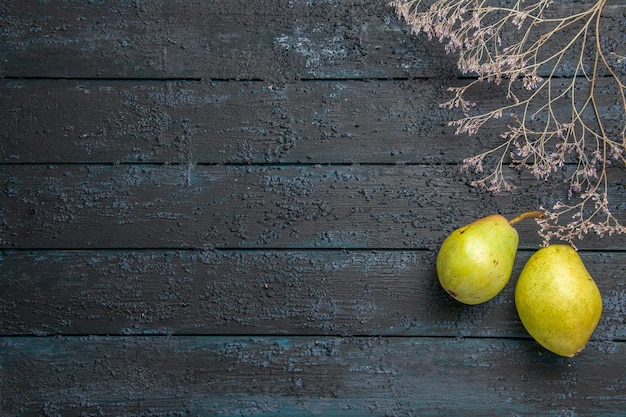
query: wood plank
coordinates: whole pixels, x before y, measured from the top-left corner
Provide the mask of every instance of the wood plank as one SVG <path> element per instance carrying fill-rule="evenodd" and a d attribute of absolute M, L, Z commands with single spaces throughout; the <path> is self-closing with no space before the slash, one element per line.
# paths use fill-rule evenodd
<path fill-rule="evenodd" d="M 275 162 L 338 163 L 459 162 L 470 150 L 479 151 L 476 143 L 459 146 L 466 138 L 452 138 L 452 129 L 445 126 L 449 113 L 437 106 L 443 99 L 440 87 L 422 80 L 362 82 L 300 82 L 276 88 L 263 82 L 204 82 L 6 80 L 0 83 L 0 111 L 8 117 L 1 131 L 0 163 L 123 163 L 127 162 L 186 163 L 270 163 Z"/>
<path fill-rule="evenodd" d="M 515 310 L 513 293 L 519 272 L 533 251 L 519 251 L 510 283 L 494 300 L 478 306 L 467 306 L 453 300 L 440 288 L 435 271 L 436 251 L 270 251 L 152 251 L 4 251 L 0 260 L 0 335 L 172 335 L 291 335 L 500 337 L 528 337 Z M 617 340 L 626 340 L 626 325 L 623 319 L 623 304 L 626 299 L 626 286 L 621 278 L 625 275 L 626 252 L 581 252 L 582 259 L 597 282 L 603 296 L 603 314 L 593 342 L 610 347 Z"/>
<path fill-rule="evenodd" d="M 544 184 L 522 176 L 513 179 L 519 185 L 516 191 L 491 196 L 468 186 L 460 175 L 456 166 L 389 165 L 233 166 L 156 166 L 0 165 L 0 174 L 4 180 L 4 192 L 0 194 L 0 244 L 3 248 L 255 248 L 377 248 L 434 249 L 450 231 L 485 215 L 500 212 L 509 217 L 542 205 L 551 206 L 555 197 L 567 198 L 561 183 Z M 599 242 L 592 238 L 580 242 L 579 249 L 602 248 L 624 249 L 626 236 L 618 235 Z M 522 246 L 535 248 L 540 242 L 534 221 L 519 224 Z M 617 217 L 623 217 L 624 197 L 617 181 L 611 191 Z"/>
<path fill-rule="evenodd" d="M 455 58 L 444 54 L 443 45 L 410 34 L 406 24 L 398 20 L 386 1 L 331 0 L 322 2 L 277 0 L 261 1 L 178 0 L 174 1 L 118 2 L 114 5 L 98 2 L 42 2 L 34 0 L 3 1 L 0 24 L 7 29 L 0 33 L 0 77 L 157 78 L 196 78 L 290 80 L 301 78 L 351 78 L 433 77 L 456 70 Z M 611 5 L 605 9 L 603 28 L 613 27 L 608 36 L 611 48 L 626 44 L 625 36 L 612 22 L 621 21 L 624 5 Z M 571 15 L 580 10 L 580 5 L 558 1 L 554 15 Z M 506 46 L 509 34 L 501 35 Z M 569 68 L 565 65 L 560 74 L 565 74 Z"/>
<path fill-rule="evenodd" d="M 454 128 L 445 125 L 460 116 L 458 112 L 439 108 L 439 104 L 451 98 L 445 86 L 459 83 L 453 80 L 437 82 L 433 80 L 298 82 L 276 87 L 262 82 L 119 81 L 54 80 L 0 80 L 0 113 L 7 117 L 0 131 L 0 163 L 353 163 L 459 163 L 464 159 L 502 144 L 501 135 L 512 120 L 506 116 L 487 125 L 475 136 L 454 136 Z M 603 78 L 596 86 L 603 93 L 596 97 L 607 131 L 622 132 L 625 115 L 615 105 L 619 96 L 614 84 Z M 473 92 L 479 111 L 492 110 L 505 104 L 504 87 L 491 84 Z M 572 112 L 568 98 L 552 106 L 552 112 L 565 118 Z M 572 81 L 555 79 L 556 88 L 566 87 Z M 580 81 L 575 88 L 582 93 L 588 86 Z M 594 117 L 586 112 L 588 125 L 592 125 Z"/>
<path fill-rule="evenodd" d="M 477 307 L 460 305 L 445 294 L 436 281 L 434 263 L 437 247 L 450 230 L 484 215 L 499 212 L 509 216 L 553 202 L 566 193 L 558 183 L 543 184 L 511 171 L 517 191 L 493 196 L 468 187 L 469 177 L 458 172 L 460 159 L 496 144 L 505 118 L 473 138 L 454 138 L 445 124 L 452 114 L 438 108 L 448 83 L 458 82 L 454 56 L 445 56 L 441 45 L 410 34 L 384 1 L 348 0 L 226 0 L 66 1 L 6 0 L 0 4 L 0 412 L 1 416 L 83 415 L 149 416 L 334 415 L 624 415 L 626 411 L 626 326 L 624 322 L 626 236 L 580 242 L 582 257 L 600 286 L 606 306 L 600 324 L 584 354 L 574 359 L 557 358 L 537 345 L 522 328 L 512 303 L 514 279 L 495 300 Z M 625 113 L 610 100 L 616 89 L 599 84 L 601 109 L 621 132 Z M 520 224 L 522 249 L 513 276 L 539 244 L 535 223 Z M 624 217 L 623 172 L 616 172 L 611 190 L 618 218 Z M 476 93 L 486 109 L 503 95 L 489 84 Z M 615 3 L 603 17 L 615 30 L 626 6 Z M 601 38 L 609 49 L 626 46 L 626 33 L 616 30 L 616 36 Z M 581 3 L 556 0 L 557 13 L 568 13 Z"/>
<path fill-rule="evenodd" d="M 608 351 L 594 345 L 574 359 L 559 358 L 545 352 L 532 341 L 504 339 L 397 338 L 147 337 L 123 338 L 86 337 L 82 338 L 3 338 L 0 342 L 0 377 L 3 413 L 18 417 L 44 414 L 73 415 L 98 414 L 123 416 L 138 415 L 164 416 L 169 415 L 227 416 L 254 415 L 327 415 L 331 416 L 402 415 L 436 416 L 441 415 L 539 415 L 622 416 L 626 411 L 626 375 L 622 365 L 626 359 L 626 347 L 621 342 Z"/>
<path fill-rule="evenodd" d="M 170 103 L 167 95 L 175 84 L 179 93 L 185 90 L 185 83 L 123 82 L 108 82 L 52 80 L 12 80 L 0 82 L 0 111 L 7 116 L 1 132 L 0 161 L 4 163 L 83 163 L 158 162 L 179 163 L 187 161 L 190 150 L 184 138 L 183 123 L 185 113 L 177 113 L 173 108 L 175 104 L 190 110 L 180 102 Z"/>
<path fill-rule="evenodd" d="M 2 25 L 8 29 L 1 33 L 0 76 L 9 77 L 198 78 L 288 80 L 296 78 L 379 78 L 436 75 L 440 70 L 431 57 L 445 55 L 439 45 L 415 41 L 385 2 L 335 0 L 324 2 L 274 0 L 260 1 L 178 0 L 174 1 L 118 2 L 114 5 L 97 2 L 86 3 L 78 2 L 49 3 L 32 0 L 3 1 Z"/>

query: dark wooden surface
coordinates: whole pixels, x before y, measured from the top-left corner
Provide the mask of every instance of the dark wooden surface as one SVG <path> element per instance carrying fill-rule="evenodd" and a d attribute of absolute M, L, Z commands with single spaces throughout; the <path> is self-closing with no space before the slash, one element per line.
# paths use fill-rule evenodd
<path fill-rule="evenodd" d="M 510 285 L 492 301 L 474 308 L 455 302 L 438 287 L 434 265 L 438 246 L 449 231 L 479 217 L 498 212 L 510 217 L 567 195 L 559 182 L 542 184 L 514 171 L 510 174 L 518 189 L 494 196 L 470 187 L 459 161 L 497 142 L 501 125 L 492 125 L 476 138 L 456 137 L 446 122 L 455 115 L 439 108 L 456 76 L 454 57 L 444 55 L 441 46 L 411 35 L 384 1 L 197 0 L 112 2 L 6 0 L 0 6 L 0 416 L 41 416 L 444 415 L 626 415 L 626 283 L 626 237 L 579 241 L 580 253 L 603 293 L 604 314 L 588 348 L 575 359 L 560 358 L 539 347 L 522 328 L 512 303 L 516 275 L 540 242 L 532 221 L 520 225 L 520 251 Z M 626 207 L 620 173 L 611 189 L 619 207 Z M 623 21 L 624 5 L 607 7 L 606 21 Z M 502 96 L 487 87 L 482 105 L 489 106 Z M 576 4 L 556 2 L 559 13 Z"/>

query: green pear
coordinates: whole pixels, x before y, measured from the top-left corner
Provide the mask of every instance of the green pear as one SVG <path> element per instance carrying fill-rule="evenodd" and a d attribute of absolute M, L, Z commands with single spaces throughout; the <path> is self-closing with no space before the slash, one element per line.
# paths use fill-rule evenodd
<path fill-rule="evenodd" d="M 602 298 L 599 290 L 576 250 L 569 245 L 554 244 L 541 249 L 531 256 L 522 270 L 515 289 L 515 303 L 521 321 L 528 332 L 536 341 L 547 349 L 561 356 L 572 357 L 583 350 L 599 322 L 602 311 Z"/>
<path fill-rule="evenodd" d="M 441 286 L 454 298 L 463 303 L 473 305 L 485 302 L 496 296 L 506 285 L 510 278 L 518 246 L 518 234 L 513 225 L 527 218 L 537 218 L 543 216 L 542 212 L 532 211 L 523 214 L 510 221 L 500 215 L 492 215 L 479 219 L 452 232 L 444 241 L 438 253 L 436 264 L 437 273 Z"/>

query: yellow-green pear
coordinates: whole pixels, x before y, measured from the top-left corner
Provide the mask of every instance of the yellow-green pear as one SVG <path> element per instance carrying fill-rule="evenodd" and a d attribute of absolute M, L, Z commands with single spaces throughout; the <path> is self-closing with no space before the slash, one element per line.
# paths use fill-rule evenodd
<path fill-rule="evenodd" d="M 583 350 L 599 322 L 602 311 L 602 298 L 598 288 L 575 249 L 568 245 L 554 244 L 539 250 L 531 256 L 522 270 L 515 289 L 515 303 L 521 321 L 528 332 L 536 341 L 547 349 L 561 356 L 571 357 Z"/>
<path fill-rule="evenodd" d="M 541 217 L 543 213 L 535 211 L 525 213 L 510 221 L 501 215 L 492 215 L 479 219 L 452 232 L 444 241 L 438 253 L 436 264 L 437 273 L 441 286 L 454 298 L 463 303 L 473 305 L 485 302 L 496 296 L 506 285 L 510 278 L 518 245 L 518 234 L 513 225 L 523 219 Z"/>

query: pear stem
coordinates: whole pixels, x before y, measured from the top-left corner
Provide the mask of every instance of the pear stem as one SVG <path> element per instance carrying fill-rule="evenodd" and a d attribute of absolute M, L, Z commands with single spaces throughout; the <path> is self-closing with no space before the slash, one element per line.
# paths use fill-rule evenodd
<path fill-rule="evenodd" d="M 530 211 L 521 214 L 513 219 L 509 221 L 509 225 L 511 225 L 512 226 L 521 221 L 531 218 L 539 219 L 544 217 L 544 213 L 540 211 Z"/>

